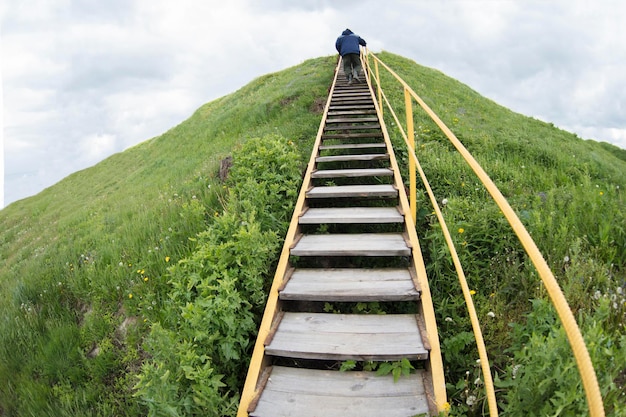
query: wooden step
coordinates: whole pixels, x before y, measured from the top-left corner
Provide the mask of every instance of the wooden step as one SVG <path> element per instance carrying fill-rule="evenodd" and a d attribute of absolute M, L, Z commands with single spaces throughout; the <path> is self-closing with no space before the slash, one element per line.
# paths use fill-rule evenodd
<path fill-rule="evenodd" d="M 358 234 L 336 234 L 314 235 L 303 235 L 292 248 L 290 253 L 294 256 L 409 256 L 411 253 L 411 249 L 407 244 L 402 233 L 360 233 Z"/>
<path fill-rule="evenodd" d="M 334 123 L 369 123 L 373 122 L 375 123 L 379 122 L 377 117 L 351 117 L 349 118 L 328 118 L 326 121 L 327 124 Z"/>
<path fill-rule="evenodd" d="M 421 294 L 416 288 L 410 272 L 407 268 L 369 269 L 343 268 L 335 268 L 331 269 L 295 269 L 279 296 L 281 300 L 298 300 L 338 302 L 400 301 L 418 300 Z"/>
<path fill-rule="evenodd" d="M 317 157 L 316 160 L 317 163 L 332 162 L 339 162 L 362 161 L 368 161 L 389 160 L 389 154 L 355 154 L 353 155 L 345 155 L 325 156 Z"/>
<path fill-rule="evenodd" d="M 351 91 L 335 91 L 333 95 L 333 99 L 338 98 L 344 98 L 349 97 L 347 98 L 359 97 L 357 98 L 366 97 L 371 98 L 371 93 L 367 90 L 355 90 Z"/>
<path fill-rule="evenodd" d="M 367 149 L 382 148 L 386 148 L 386 144 L 383 142 L 377 142 L 375 143 L 353 143 L 330 145 L 320 145 L 319 148 L 320 151 L 325 150 L 340 150 Z"/>
<path fill-rule="evenodd" d="M 324 133 L 322 137 L 323 140 L 328 139 L 349 139 L 372 138 L 383 138 L 382 132 L 358 132 L 354 133 L 336 133 L 332 134 L 328 133 Z"/>
<path fill-rule="evenodd" d="M 379 177 L 388 176 L 393 176 L 393 171 L 388 168 L 378 168 L 376 169 L 349 169 L 327 170 L 320 170 L 314 171 L 311 175 L 312 178 L 345 178 L 366 177 L 381 176 Z"/>
<path fill-rule="evenodd" d="M 324 127 L 324 131 L 345 130 L 368 130 L 375 129 L 380 130 L 380 124 L 375 123 L 373 124 L 351 125 L 327 125 Z"/>
<path fill-rule="evenodd" d="M 376 114 L 376 111 L 373 109 L 368 109 L 366 110 L 348 110 L 330 111 L 328 112 L 328 116 L 339 116 L 358 115 L 367 115 Z"/>
<path fill-rule="evenodd" d="M 378 376 L 373 372 L 345 372 L 294 368 L 273 366 L 269 377 L 255 409 L 250 411 L 250 417 L 290 416 L 299 417 L 404 417 L 428 414 L 429 406 L 424 382 L 425 376 L 424 370 L 417 370 L 408 376 L 403 376 L 396 383 L 392 375 Z"/>
<path fill-rule="evenodd" d="M 418 316 L 411 314 L 388 314 L 384 315 L 364 314 L 339 314 L 296 312 L 285 312 L 277 328 L 265 350 L 267 354 L 292 358 L 327 360 L 392 361 L 406 358 L 410 360 L 424 360 L 428 358 L 428 350 L 424 347 L 418 325 Z"/>
<path fill-rule="evenodd" d="M 363 197 L 367 198 L 386 197 L 398 197 L 398 191 L 392 184 L 379 184 L 377 185 L 350 185 L 318 187 L 314 187 L 306 192 L 306 198 L 356 198 Z"/>
<path fill-rule="evenodd" d="M 398 211 L 397 207 L 336 207 L 334 208 L 309 208 L 301 216 L 299 220 L 299 224 L 359 224 L 404 223 L 404 216 Z"/>
<path fill-rule="evenodd" d="M 373 103 L 371 104 L 365 104 L 349 106 L 347 105 L 332 105 L 329 107 L 329 111 L 342 111 L 350 109 L 351 110 L 369 110 L 374 109 L 375 111 L 375 107 Z"/>

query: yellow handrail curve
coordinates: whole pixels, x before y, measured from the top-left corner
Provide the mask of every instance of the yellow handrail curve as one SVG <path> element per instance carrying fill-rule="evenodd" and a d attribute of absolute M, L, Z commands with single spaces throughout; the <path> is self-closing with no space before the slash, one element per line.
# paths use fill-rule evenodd
<path fill-rule="evenodd" d="M 414 221 L 409 202 L 405 193 L 399 192 L 400 203 L 402 211 L 405 215 L 406 229 L 412 248 L 414 265 L 421 292 L 421 313 L 424 319 L 426 330 L 431 347 L 429 356 L 435 401 L 438 411 L 446 412 L 449 406 L 447 399 L 441 352 L 433 303 L 422 253 Z M 389 149 L 393 148 L 382 114 L 382 108 L 373 100 L 377 113 L 381 116 L 379 120 L 384 139 Z M 394 168 L 394 172 L 400 172 L 394 152 L 390 152 L 390 163 Z M 403 189 L 402 179 L 394 176 L 395 185 L 399 190 Z M 373 92 L 370 78 L 366 77 L 371 92 Z"/>
<path fill-rule="evenodd" d="M 259 330 L 240 401 L 238 410 L 237 417 L 248 417 L 248 408 L 257 394 L 257 384 L 263 364 L 266 359 L 264 352 L 264 343 L 270 332 L 272 323 L 279 306 L 279 290 L 283 282 L 283 278 L 288 267 L 291 244 L 295 239 L 298 229 L 298 221 L 305 203 L 306 193 L 306 187 L 302 187 L 295 207 L 285 241 L 270 290 L 263 317 Z M 321 141 L 324 126 L 328 115 L 330 100 L 328 100 L 325 106 L 314 147 L 315 150 Z M 314 168 L 316 155 L 312 154 L 305 173 L 303 184 L 310 184 L 311 174 Z M 334 72 L 339 71 L 340 59 Z M 335 76 L 331 90 L 335 87 L 336 78 Z"/>
<path fill-rule="evenodd" d="M 491 416 L 498 416 L 497 401 L 486 348 L 472 296 L 459 258 L 450 233 L 442 213 L 438 206 L 436 198 L 416 155 L 414 149 L 414 140 L 412 143 L 409 138 L 413 137 L 412 120 L 413 116 L 409 93 L 405 88 L 405 105 L 407 108 L 407 133 L 402 129 L 402 125 L 390 103 L 380 87 L 380 78 L 376 76 L 377 87 L 379 95 L 383 97 L 386 105 L 389 109 L 406 144 L 413 162 L 413 169 L 417 168 L 421 178 L 435 211 L 437 217 L 440 224 L 456 270 L 468 310 L 473 330 L 475 335 L 488 403 Z M 412 194 L 415 189 L 415 182 L 413 179 L 414 171 L 410 170 L 410 175 L 412 179 L 410 187 Z M 415 206 L 410 208 L 415 220 L 416 208 Z"/>
<path fill-rule="evenodd" d="M 591 417 L 601 417 L 605 416 L 602 398 L 595 371 L 582 335 L 571 310 L 553 274 L 532 238 L 500 191 L 487 174 L 454 134 L 429 107 L 411 88 L 407 83 L 382 61 L 372 53 L 367 52 L 367 64 L 369 68 L 369 56 L 374 59 L 378 72 L 378 64 L 382 65 L 403 87 L 437 125 L 469 165 L 488 191 L 513 229 L 536 269 L 547 291 L 564 328 L 572 349 L 581 377 Z M 412 158 L 417 159 L 414 152 L 410 152 Z M 434 205 L 435 211 L 439 211 L 435 200 Z M 484 375 L 491 373 L 483 371 Z"/>

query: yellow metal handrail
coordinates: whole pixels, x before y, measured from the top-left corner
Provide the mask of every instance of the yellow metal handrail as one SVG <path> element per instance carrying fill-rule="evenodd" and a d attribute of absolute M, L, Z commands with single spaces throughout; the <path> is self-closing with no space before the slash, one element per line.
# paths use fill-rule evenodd
<path fill-rule="evenodd" d="M 368 57 L 374 58 L 375 68 L 375 79 L 377 86 L 378 105 L 382 110 L 382 98 L 384 94 L 380 83 L 379 63 L 404 87 L 407 122 L 412 126 L 413 116 L 410 100 L 407 96 L 414 99 L 443 132 L 472 169 L 486 188 L 515 232 L 536 269 L 546 289 L 562 323 L 573 351 L 585 391 L 591 417 L 601 417 L 605 416 L 602 398 L 594 369 L 586 345 L 570 308 L 554 276 L 535 243 L 507 201 L 487 174 L 454 134 L 416 93 L 411 88 L 407 83 L 382 61 L 372 53 L 368 51 L 366 55 L 366 64 L 370 77 L 373 77 Z M 416 157 L 412 143 L 414 135 L 408 136 L 400 129 L 408 147 L 411 160 L 417 165 L 440 223 L 452 255 L 457 272 L 462 270 L 451 239 L 440 210 Z M 481 344 L 482 335 L 476 334 L 476 328 L 480 329 L 478 323 L 474 325 L 475 310 L 472 314 L 473 305 L 467 284 L 463 275 L 459 273 L 462 289 L 469 309 L 477 344 Z M 481 355 L 481 364 L 488 396 L 488 401 L 491 415 L 497 415 L 497 408 L 495 404 L 495 393 L 492 400 L 490 392 L 493 388 L 487 388 L 487 374 L 491 380 L 488 364 L 484 364 Z M 416 182 L 413 172 L 410 179 L 412 185 Z M 393 113 L 398 126 L 402 126 L 394 112 Z"/>
<path fill-rule="evenodd" d="M 409 166 L 411 204 L 410 208 L 414 222 L 416 217 L 416 191 L 415 170 L 417 169 L 433 206 L 451 255 L 457 273 L 469 314 L 477 345 L 488 403 L 491 416 L 498 416 L 498 412 L 494 386 L 488 356 L 478 318 L 469 287 L 459 258 L 450 233 L 444 218 L 428 180 L 415 153 L 413 125 L 413 114 L 411 96 L 406 87 L 404 90 L 407 126 L 407 133 L 402 129 L 402 125 L 389 101 L 380 87 L 380 79 L 377 73 L 376 79 L 379 101 L 383 98 L 407 146 L 410 155 Z"/>

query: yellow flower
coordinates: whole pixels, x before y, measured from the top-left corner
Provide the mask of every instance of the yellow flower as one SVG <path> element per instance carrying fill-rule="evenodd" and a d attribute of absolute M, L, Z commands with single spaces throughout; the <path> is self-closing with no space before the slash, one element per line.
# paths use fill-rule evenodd
<path fill-rule="evenodd" d="M 476 291 L 474 290 L 470 290 L 470 294 L 473 295 L 477 294 L 476 293 Z"/>
<path fill-rule="evenodd" d="M 444 403 L 443 407 L 443 411 L 447 413 L 449 412 L 451 407 L 449 402 L 445 402 L 447 403 Z"/>
<path fill-rule="evenodd" d="M 131 292 L 128 296 L 129 299 L 132 299 L 133 298 L 133 294 Z"/>
<path fill-rule="evenodd" d="M 148 282 L 149 278 L 148 277 L 144 277 L 143 281 L 144 279 L 144 282 Z"/>
<path fill-rule="evenodd" d="M 600 191 L 599 194 L 601 196 L 604 194 L 603 191 Z"/>
<path fill-rule="evenodd" d="M 165 262 L 169 262 L 170 261 L 170 257 L 168 256 L 165 257 Z"/>
<path fill-rule="evenodd" d="M 459 234 L 463 234 L 465 230 L 463 228 L 459 228 L 458 231 Z"/>

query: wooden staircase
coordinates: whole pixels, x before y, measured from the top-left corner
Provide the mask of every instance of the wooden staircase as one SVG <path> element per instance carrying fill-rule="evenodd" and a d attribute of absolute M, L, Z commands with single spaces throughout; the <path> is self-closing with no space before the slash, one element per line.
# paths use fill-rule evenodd
<path fill-rule="evenodd" d="M 263 416 L 342 416 L 408 416 L 437 414 L 431 371 L 431 347 L 424 319 L 418 275 L 421 254 L 416 260 L 415 248 L 407 228 L 406 210 L 402 209 L 401 198 L 405 196 L 389 142 L 384 135 L 367 82 L 348 84 L 339 66 L 314 154 L 314 166 L 305 182 L 304 203 L 299 206 L 297 233 L 289 244 L 289 260 L 279 287 L 275 309 L 266 308 L 266 314 L 272 314 L 269 332 L 260 335 L 264 340 L 257 342 L 257 358 L 262 358 L 257 369 L 251 364 L 238 415 Z M 377 376 L 376 372 L 364 370 L 370 362 L 399 361 L 407 358 L 416 370 L 396 381 L 392 375 Z M 357 361 L 355 370 L 339 371 L 341 363 L 346 360 Z"/>

